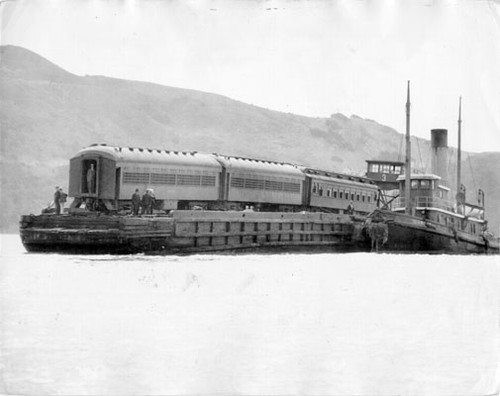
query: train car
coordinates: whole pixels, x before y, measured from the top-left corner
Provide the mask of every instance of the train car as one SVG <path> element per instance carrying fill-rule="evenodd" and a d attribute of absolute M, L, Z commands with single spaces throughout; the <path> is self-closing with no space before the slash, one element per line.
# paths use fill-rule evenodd
<path fill-rule="evenodd" d="M 376 206 L 377 187 L 374 182 L 365 178 L 345 175 L 279 162 L 213 154 L 99 145 L 93 145 L 79 151 L 70 161 L 70 172 L 69 195 L 75 199 L 70 209 L 82 208 L 117 212 L 130 209 L 132 195 L 137 188 L 142 195 L 148 188 L 154 191 L 156 210 L 191 209 L 197 207 L 208 210 L 242 210 L 252 208 L 257 211 L 298 211 L 307 210 L 345 213 L 351 200 L 356 214 L 370 213 Z"/>
<path fill-rule="evenodd" d="M 232 209 L 240 210 L 253 205 L 255 210 L 266 211 L 297 211 L 302 208 L 303 184 L 305 177 L 302 171 L 295 166 L 288 163 L 261 160 L 230 156 L 214 155 L 224 169 L 222 179 L 224 199 Z"/>
<path fill-rule="evenodd" d="M 156 200 L 155 208 L 164 210 L 181 208 L 198 203 L 206 205 L 219 201 L 221 192 L 220 177 L 222 173 L 222 166 L 212 155 L 188 152 L 134 148 L 113 147 L 104 145 L 94 145 L 79 151 L 70 161 L 70 171 L 69 196 L 76 198 L 71 207 L 76 208 L 83 204 L 104 205 L 107 210 L 116 211 L 130 206 L 131 196 L 137 188 L 142 195 L 146 189 L 153 189 Z"/>
<path fill-rule="evenodd" d="M 365 214 L 369 213 L 376 208 L 377 204 L 378 188 L 374 182 L 366 178 L 342 174 L 304 167 L 300 168 L 306 176 L 303 201 L 306 206 L 317 210 L 326 211 L 334 213 L 348 213 L 348 207 L 352 200 L 353 212 L 357 214 Z"/>

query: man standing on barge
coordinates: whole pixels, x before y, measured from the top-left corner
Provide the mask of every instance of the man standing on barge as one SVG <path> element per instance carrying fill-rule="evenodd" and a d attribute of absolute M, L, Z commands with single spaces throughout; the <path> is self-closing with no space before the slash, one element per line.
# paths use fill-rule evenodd
<path fill-rule="evenodd" d="M 61 192 L 59 186 L 56 186 L 55 188 L 56 190 L 54 194 L 54 200 L 55 214 L 60 214 L 61 212 L 61 203 L 60 205 Z"/>
<path fill-rule="evenodd" d="M 134 194 L 132 196 L 132 213 L 135 217 L 136 216 L 139 214 L 139 211 L 141 203 L 141 197 L 139 191 L 139 189 L 136 189 Z"/>
<path fill-rule="evenodd" d="M 91 165 L 90 163 L 90 167 L 87 172 L 87 185 L 88 193 L 95 193 L 95 183 L 96 173 L 93 162 Z"/>

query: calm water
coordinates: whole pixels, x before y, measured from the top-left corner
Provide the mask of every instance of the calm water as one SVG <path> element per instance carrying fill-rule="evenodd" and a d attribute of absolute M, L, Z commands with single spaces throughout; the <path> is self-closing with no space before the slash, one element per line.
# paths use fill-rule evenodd
<path fill-rule="evenodd" d="M 479 395 L 496 393 L 500 382 L 500 257 L 408 256 L 382 254 L 200 255 L 186 257 L 40 255 L 25 253 L 17 235 L 2 235 L 0 274 L 0 365 L 4 388 L 0 393 L 45 395 L 160 394 L 204 394 L 427 395 Z"/>

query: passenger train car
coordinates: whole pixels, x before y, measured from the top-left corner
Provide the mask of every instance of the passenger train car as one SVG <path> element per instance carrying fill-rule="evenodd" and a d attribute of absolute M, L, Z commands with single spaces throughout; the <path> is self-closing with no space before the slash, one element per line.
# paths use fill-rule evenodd
<path fill-rule="evenodd" d="M 251 207 L 257 211 L 323 211 L 335 213 L 344 213 L 350 201 L 354 203 L 355 213 L 369 213 L 376 207 L 377 187 L 374 182 L 362 177 L 344 175 L 280 162 L 268 161 L 215 154 L 97 145 L 93 145 L 79 151 L 70 161 L 69 197 L 75 197 L 70 210 L 76 210 L 81 207 L 114 212 L 129 210 L 132 195 L 137 188 L 142 195 L 148 188 L 154 191 L 156 210 L 166 211 L 174 209 L 192 209 L 197 207 L 208 210 L 241 210 Z"/>

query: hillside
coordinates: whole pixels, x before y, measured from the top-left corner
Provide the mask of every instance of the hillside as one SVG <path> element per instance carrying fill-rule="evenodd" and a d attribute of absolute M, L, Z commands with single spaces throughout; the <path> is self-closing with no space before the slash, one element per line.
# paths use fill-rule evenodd
<path fill-rule="evenodd" d="M 81 76 L 73 75 L 34 53 L 22 48 L 3 45 L 0 50 L 1 190 L 2 213 L 0 219 L 3 232 L 16 232 L 20 213 L 37 213 L 51 200 L 54 186 L 60 185 L 67 189 L 69 158 L 81 148 L 97 142 L 115 145 L 214 152 L 290 162 L 344 172 L 362 174 L 365 170 L 365 160 L 373 158 L 399 158 L 402 154 L 402 135 L 393 129 L 356 116 L 347 117 L 341 114 L 335 114 L 328 118 L 313 118 L 274 111 L 243 103 L 218 95 L 142 82 L 122 80 L 98 76 Z M 475 171 L 474 180 L 486 191 L 490 222 L 497 229 L 500 224 L 498 209 L 493 204 L 500 201 L 500 177 L 494 165 L 500 161 L 500 153 L 475 154 L 471 158 Z M 413 153 L 420 163 L 428 165 L 429 141 L 414 138 Z M 465 183 L 472 180 L 468 165 L 463 167 Z M 473 192 L 473 185 L 469 183 L 469 193 Z"/>

